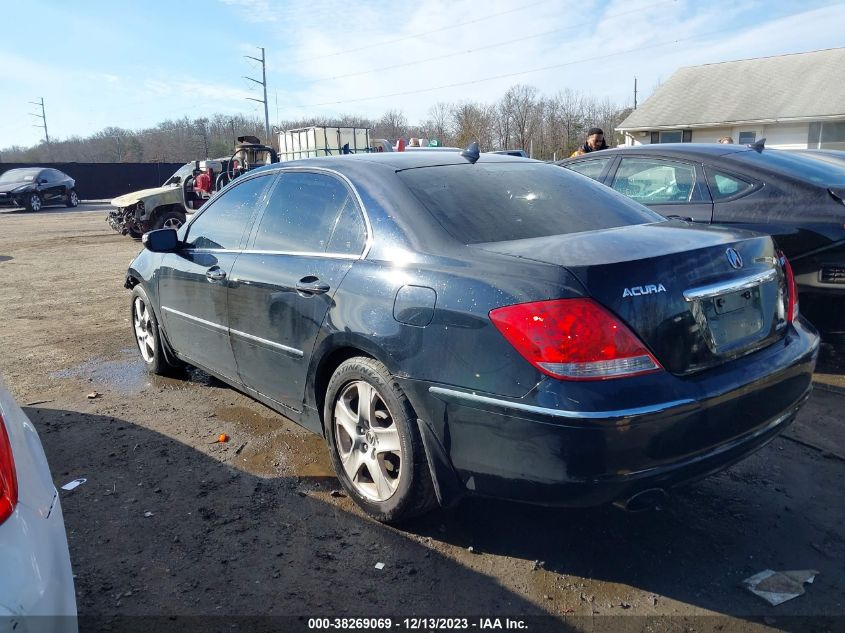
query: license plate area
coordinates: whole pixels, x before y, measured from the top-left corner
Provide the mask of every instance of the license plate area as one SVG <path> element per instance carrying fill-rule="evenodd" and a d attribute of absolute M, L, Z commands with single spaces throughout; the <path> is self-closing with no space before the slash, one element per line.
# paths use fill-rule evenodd
<path fill-rule="evenodd" d="M 758 286 L 706 299 L 701 300 L 701 306 L 710 336 L 714 352 L 722 354 L 763 334 L 764 321 L 760 287 Z"/>

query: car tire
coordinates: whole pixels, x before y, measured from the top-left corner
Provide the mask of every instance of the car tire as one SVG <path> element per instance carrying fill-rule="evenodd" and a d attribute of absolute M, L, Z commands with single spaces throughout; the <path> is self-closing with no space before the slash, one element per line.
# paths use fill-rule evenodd
<path fill-rule="evenodd" d="M 186 217 L 184 213 L 179 211 L 169 210 L 162 213 L 157 214 L 156 218 L 152 226 L 151 230 L 155 230 L 163 228 L 168 228 L 179 229 L 186 221 Z"/>
<path fill-rule="evenodd" d="M 130 307 L 130 318 L 136 343 L 143 360 L 149 372 L 159 375 L 172 375 L 182 368 L 182 365 L 170 361 L 164 353 L 158 323 L 147 294 L 141 285 L 136 285 L 132 291 Z"/>
<path fill-rule="evenodd" d="M 79 205 L 79 201 L 77 192 L 73 189 L 66 195 L 66 206 L 69 208 L 74 208 Z"/>
<path fill-rule="evenodd" d="M 342 363 L 332 375 L 327 388 L 324 409 L 325 432 L 334 468 L 341 483 L 353 500 L 371 517 L 382 522 L 393 523 L 422 514 L 436 506 L 436 497 L 414 410 L 401 388 L 382 363 L 368 357 L 354 357 Z M 365 408 L 360 407 L 362 397 L 372 404 Z"/>
<path fill-rule="evenodd" d="M 43 201 L 39 193 L 32 193 L 27 195 L 25 202 L 25 208 L 27 211 L 34 212 L 40 211 L 43 206 Z"/>

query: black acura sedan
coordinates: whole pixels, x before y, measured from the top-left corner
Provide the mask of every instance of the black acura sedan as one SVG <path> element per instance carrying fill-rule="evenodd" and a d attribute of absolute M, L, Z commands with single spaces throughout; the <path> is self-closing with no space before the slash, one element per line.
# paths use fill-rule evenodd
<path fill-rule="evenodd" d="M 767 149 L 762 141 L 755 146 L 683 143 L 646 145 L 599 151 L 557 163 L 599 181 L 664 215 L 687 217 L 699 223 L 716 223 L 770 233 L 792 263 L 802 300 L 804 313 L 832 339 L 845 341 L 845 166 L 837 152 L 798 153 L 791 151 Z"/>
<path fill-rule="evenodd" d="M 11 206 L 22 207 L 29 211 L 39 211 L 43 206 L 61 204 L 70 207 L 76 207 L 79 203 L 75 180 L 66 174 L 56 169 L 39 167 L 9 169 L 0 175 L 0 206 Z"/>
<path fill-rule="evenodd" d="M 543 504 L 581 506 L 617 502 L 630 508 L 650 505 L 670 487 L 724 468 L 767 443 L 788 425 L 809 395 L 818 346 L 818 335 L 796 312 L 794 281 L 787 260 L 777 252 L 770 237 L 667 220 L 631 200 L 578 174 L 536 161 L 470 151 L 398 153 L 307 159 L 258 169 L 221 190 L 184 227 L 145 233 L 143 250 L 128 269 L 133 332 L 144 360 L 152 372 L 169 372 L 184 362 L 201 368 L 326 438 L 338 477 L 352 498 L 375 519 L 393 521 L 475 494 Z"/>

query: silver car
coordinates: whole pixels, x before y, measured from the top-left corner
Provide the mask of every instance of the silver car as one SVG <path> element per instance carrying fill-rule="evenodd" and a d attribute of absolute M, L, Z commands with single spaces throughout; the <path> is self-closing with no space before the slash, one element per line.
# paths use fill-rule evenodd
<path fill-rule="evenodd" d="M 33 425 L 0 381 L 0 631 L 27 631 L 31 630 L 68 632 L 76 630 L 76 599 L 61 505 L 38 435 Z M 30 621 L 29 616 L 54 616 Z"/>

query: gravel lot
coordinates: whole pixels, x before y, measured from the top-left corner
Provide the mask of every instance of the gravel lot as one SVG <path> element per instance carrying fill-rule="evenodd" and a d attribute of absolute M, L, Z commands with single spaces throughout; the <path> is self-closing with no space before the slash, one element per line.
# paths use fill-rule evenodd
<path fill-rule="evenodd" d="M 566 511 L 474 500 L 395 529 L 369 521 L 338 491 L 324 443 L 272 411 L 196 370 L 182 381 L 147 376 L 135 350 L 129 320 L 129 294 L 122 286 L 125 270 L 141 244 L 113 232 L 105 222 L 107 205 L 31 213 L 0 211 L 0 374 L 40 431 L 57 486 L 80 476 L 88 483 L 62 495 L 80 614 L 108 619 L 126 615 L 464 615 L 487 616 L 553 614 L 560 630 L 604 630 L 607 615 L 622 616 L 639 631 L 651 616 L 666 616 L 695 630 L 791 630 L 802 624 L 835 628 L 845 622 L 843 479 L 845 475 L 845 396 L 840 393 L 845 362 L 825 348 L 820 366 L 819 387 L 789 432 L 729 471 L 679 490 L 661 511 L 628 515 L 612 508 Z M 820 573 L 805 595 L 774 608 L 740 587 L 742 579 L 765 569 L 817 569 Z M 839 620 L 792 620 L 806 616 L 839 616 Z M 226 445 L 213 442 L 220 432 L 232 437 Z"/>

